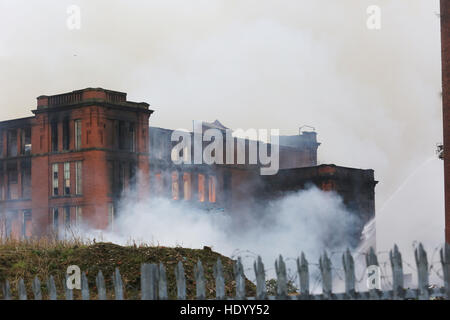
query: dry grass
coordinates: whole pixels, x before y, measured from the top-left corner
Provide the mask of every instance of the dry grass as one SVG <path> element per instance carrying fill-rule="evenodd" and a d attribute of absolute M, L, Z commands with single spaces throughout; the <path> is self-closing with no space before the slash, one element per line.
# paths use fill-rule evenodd
<path fill-rule="evenodd" d="M 43 298 L 47 298 L 46 282 L 49 276 L 53 275 L 57 287 L 59 299 L 64 299 L 63 282 L 68 265 L 78 265 L 87 275 L 92 299 L 96 298 L 97 289 L 95 283 L 95 277 L 100 269 L 104 273 L 109 298 L 113 298 L 112 274 L 117 266 L 120 270 L 126 291 L 125 298 L 130 299 L 140 299 L 140 267 L 142 263 L 163 263 L 166 268 L 169 298 L 175 298 L 176 292 L 174 269 L 178 261 L 182 261 L 186 272 L 187 297 L 192 299 L 195 295 L 194 266 L 199 259 L 203 262 L 205 273 L 207 294 L 211 299 L 215 294 L 215 284 L 213 276 L 213 266 L 219 256 L 221 258 L 224 268 L 227 295 L 234 296 L 235 284 L 232 270 L 233 260 L 212 251 L 208 248 L 201 250 L 178 247 L 172 248 L 159 246 L 139 245 L 120 246 L 112 243 L 97 243 L 78 240 L 62 241 L 47 238 L 45 239 L 23 241 L 7 240 L 0 243 L 0 281 L 3 285 L 6 278 L 10 283 L 13 296 L 17 298 L 17 286 L 19 279 L 23 278 L 27 287 L 27 296 L 32 298 L 31 284 L 33 277 L 38 276 L 42 284 Z M 248 280 L 246 286 L 249 295 L 255 295 L 255 286 Z M 79 290 L 74 290 L 74 297 L 79 300 L 80 296 Z"/>

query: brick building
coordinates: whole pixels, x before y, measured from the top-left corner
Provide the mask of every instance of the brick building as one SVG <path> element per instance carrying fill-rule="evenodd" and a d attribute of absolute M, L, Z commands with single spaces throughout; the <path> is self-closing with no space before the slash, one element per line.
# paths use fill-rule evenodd
<path fill-rule="evenodd" d="M 445 236 L 446 242 L 450 243 L 450 148 L 448 147 L 450 144 L 450 1 L 446 0 L 441 0 L 440 5 L 441 33 L 441 46 L 442 68 L 443 111 L 443 126 L 444 164 L 445 186 Z"/>
<path fill-rule="evenodd" d="M 97 228 L 106 228 L 113 220 L 115 204 L 122 191 L 137 185 L 145 192 L 145 176 L 148 172 L 148 118 L 152 112 L 147 103 L 137 103 L 126 101 L 126 93 L 91 88 L 59 95 L 38 97 L 33 117 L 0 122 L 0 209 L 2 213 L 2 235 L 18 237 L 40 236 L 51 231 L 59 233 L 65 227 L 83 222 Z M 136 173 L 138 169 L 144 177 L 143 181 L 137 181 Z"/>
<path fill-rule="evenodd" d="M 173 130 L 149 127 L 149 117 L 153 113 L 148 104 L 126 101 L 126 93 L 90 88 L 58 95 L 38 97 L 33 117 L 0 122 L 0 229 L 3 236 L 21 237 L 40 236 L 53 233 L 62 234 L 72 227 L 82 223 L 98 229 L 113 228 L 121 197 L 168 197 L 176 201 L 183 201 L 204 210 L 218 210 L 238 214 L 264 206 L 266 202 L 288 193 L 303 189 L 310 183 L 325 191 L 335 191 L 341 195 L 346 206 L 366 222 L 375 215 L 374 189 L 376 184 L 372 170 L 365 170 L 339 167 L 334 165 L 317 165 L 317 147 L 316 132 L 301 132 L 297 135 L 279 137 L 280 171 L 274 176 L 260 176 L 260 164 L 175 164 L 171 159 L 172 148 L 175 143 L 170 140 Z M 202 130 L 210 128 L 227 130 L 219 121 L 211 123 L 202 123 Z M 234 143 L 242 142 L 245 146 L 244 151 L 247 159 L 250 140 L 234 138 Z M 355 238 L 359 236 L 363 226 L 359 225 L 355 227 Z"/>

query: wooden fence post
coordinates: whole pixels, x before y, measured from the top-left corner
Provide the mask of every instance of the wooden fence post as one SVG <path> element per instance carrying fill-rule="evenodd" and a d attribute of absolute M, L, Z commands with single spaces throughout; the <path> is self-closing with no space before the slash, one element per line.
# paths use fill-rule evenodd
<path fill-rule="evenodd" d="M 11 300 L 11 296 L 10 285 L 9 281 L 6 279 L 3 287 L 4 299 L 5 300 Z"/>
<path fill-rule="evenodd" d="M 450 245 L 449 243 L 445 243 L 443 248 L 441 248 L 440 253 L 440 258 L 443 270 L 444 284 L 446 295 L 448 300 L 450 300 Z"/>
<path fill-rule="evenodd" d="M 256 261 L 254 263 L 254 268 L 256 279 L 257 284 L 256 287 L 256 299 L 259 300 L 265 300 L 267 297 L 266 289 L 265 274 L 264 265 L 260 256 L 258 256 Z"/>
<path fill-rule="evenodd" d="M 288 298 L 287 285 L 287 280 L 286 267 L 281 254 L 280 256 L 279 254 L 279 259 L 275 261 L 275 268 L 277 276 L 277 299 L 281 300 L 285 300 Z"/>
<path fill-rule="evenodd" d="M 319 266 L 321 274 L 322 280 L 323 295 L 324 299 L 331 299 L 332 297 L 332 276 L 331 265 L 331 261 L 328 257 L 326 252 L 324 252 L 323 256 L 320 257 L 319 262 Z"/>
<path fill-rule="evenodd" d="M 197 300 L 205 300 L 206 296 L 205 281 L 204 272 L 202 264 L 200 260 L 198 260 L 197 264 L 194 268 L 194 272 L 196 284 L 196 296 Z"/>
<path fill-rule="evenodd" d="M 96 277 L 96 282 L 98 293 L 98 300 L 106 300 L 107 298 L 106 293 L 106 289 L 105 282 L 103 274 L 101 270 L 100 269 Z"/>
<path fill-rule="evenodd" d="M 47 282 L 47 285 L 49 293 L 49 299 L 52 300 L 57 300 L 57 292 L 55 283 L 54 278 L 51 274 Z"/>
<path fill-rule="evenodd" d="M 113 280 L 115 296 L 115 300 L 124 300 L 124 293 L 123 284 L 120 273 L 119 269 L 117 267 L 115 268 L 115 272 L 113 275 Z"/>
<path fill-rule="evenodd" d="M 415 250 L 415 258 L 418 271 L 418 296 L 419 300 L 429 300 L 429 287 L 428 289 L 429 283 L 428 266 L 427 255 L 423 247 L 422 242 Z"/>
<path fill-rule="evenodd" d="M 225 298 L 225 285 L 223 273 L 223 268 L 220 257 L 218 258 L 216 263 L 213 268 L 213 274 L 215 279 L 216 289 L 216 299 L 219 300 L 224 300 Z"/>
<path fill-rule="evenodd" d="M 236 288 L 236 300 L 244 300 L 246 299 L 245 286 L 245 279 L 243 267 L 240 256 L 233 266 L 234 276 L 235 276 Z"/>
<path fill-rule="evenodd" d="M 41 285 L 39 278 L 37 276 L 33 279 L 32 284 L 32 290 L 34 295 L 34 299 L 37 300 L 42 300 Z"/>
<path fill-rule="evenodd" d="M 156 264 L 141 264 L 141 300 L 157 300 L 158 294 L 157 295 L 158 281 L 158 268 Z"/>
<path fill-rule="evenodd" d="M 65 279 L 63 281 L 63 285 L 65 293 L 65 299 L 68 300 L 73 300 L 73 290 L 68 288 L 67 285 L 68 276 L 66 273 Z"/>
<path fill-rule="evenodd" d="M 370 247 L 369 253 L 366 256 L 366 267 L 368 268 L 372 266 L 376 266 L 379 271 L 379 265 L 377 256 L 373 247 Z M 374 289 L 370 289 L 369 292 L 370 299 L 379 299 L 380 297 L 380 289 L 382 288 L 376 288 Z M 380 287 L 381 287 L 381 283 L 379 283 Z"/>
<path fill-rule="evenodd" d="M 405 293 L 404 286 L 404 278 L 402 260 L 402 256 L 399 250 L 397 245 L 395 243 L 393 251 L 391 249 L 389 254 L 392 271 L 393 277 L 393 298 L 397 300 L 403 298 Z"/>
<path fill-rule="evenodd" d="M 180 300 L 186 300 L 186 283 L 185 274 L 182 262 L 180 261 L 179 261 L 175 269 L 175 273 L 177 286 L 177 299 Z"/>
<path fill-rule="evenodd" d="M 300 296 L 299 298 L 303 300 L 309 299 L 309 275 L 308 262 L 303 252 L 301 254 L 301 259 L 297 258 L 297 269 L 299 276 L 300 292 Z"/>
<path fill-rule="evenodd" d="M 85 272 L 82 272 L 81 279 L 81 290 L 82 300 L 90 300 L 89 287 L 87 278 Z"/>
<path fill-rule="evenodd" d="M 27 300 L 27 296 L 26 289 L 24 282 L 25 281 L 21 278 L 19 279 L 18 288 L 19 300 Z"/>
<path fill-rule="evenodd" d="M 159 265 L 158 290 L 159 292 L 159 299 L 162 300 L 166 300 L 168 299 L 167 286 L 166 273 L 164 265 L 161 262 Z"/>
<path fill-rule="evenodd" d="M 351 254 L 349 249 L 347 248 L 346 252 L 343 254 L 342 259 L 344 269 L 345 273 L 345 291 L 348 298 L 352 299 L 356 298 L 355 281 L 355 271 L 354 260 Z"/>

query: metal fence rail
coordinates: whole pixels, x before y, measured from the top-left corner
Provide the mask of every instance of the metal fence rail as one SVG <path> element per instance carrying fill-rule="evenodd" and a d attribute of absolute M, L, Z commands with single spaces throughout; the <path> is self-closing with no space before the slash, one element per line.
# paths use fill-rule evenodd
<path fill-rule="evenodd" d="M 391 299 L 402 300 L 411 299 L 426 300 L 437 298 L 450 300 L 450 245 L 446 244 L 440 251 L 440 261 L 442 265 L 444 284 L 443 288 L 429 288 L 429 272 L 427 254 L 421 243 L 414 252 L 418 275 L 418 287 L 414 289 L 405 289 L 403 283 L 404 275 L 401 254 L 396 245 L 389 255 L 393 277 L 393 289 L 385 291 L 374 289 L 364 292 L 356 292 L 355 287 L 355 269 L 354 260 L 349 250 L 342 255 L 342 262 L 345 273 L 345 292 L 339 293 L 333 293 L 332 282 L 332 264 L 326 252 L 319 258 L 319 266 L 322 283 L 322 294 L 311 294 L 309 284 L 310 277 L 308 261 L 303 253 L 297 260 L 297 270 L 299 277 L 299 295 L 293 296 L 288 295 L 288 283 L 285 263 L 281 254 L 275 263 L 275 267 L 277 279 L 277 289 L 276 296 L 268 296 L 266 288 L 264 264 L 259 256 L 254 263 L 254 270 L 256 277 L 256 297 L 246 297 L 244 269 L 240 258 L 235 262 L 233 270 L 236 286 L 235 297 L 225 297 L 225 283 L 222 264 L 219 258 L 213 268 L 217 300 L 322 300 L 380 300 Z M 142 264 L 141 269 L 141 300 L 168 300 L 166 270 L 163 264 Z M 198 261 L 194 269 L 196 289 L 196 300 L 206 300 L 206 283 L 202 262 Z M 186 278 L 182 262 L 178 262 L 175 271 L 177 294 L 177 300 L 186 300 Z M 116 300 L 124 300 L 125 291 L 120 272 L 117 267 L 113 275 L 114 296 Z M 107 300 L 105 281 L 103 275 L 100 270 L 96 277 L 97 295 L 99 300 Z M 91 300 L 86 273 L 82 272 L 81 277 L 81 300 Z M 50 300 L 57 300 L 57 292 L 54 279 L 51 275 L 47 281 L 48 296 Z M 41 284 L 39 278 L 35 277 L 31 285 L 35 300 L 42 300 Z M 28 300 L 24 279 L 20 278 L 18 284 L 18 300 Z M 366 257 L 366 266 L 378 266 L 378 259 L 372 247 Z M 11 293 L 9 281 L 7 279 L 3 285 L 4 300 L 13 300 Z M 66 282 L 64 282 L 65 300 L 73 300 L 73 290 L 67 288 Z"/>

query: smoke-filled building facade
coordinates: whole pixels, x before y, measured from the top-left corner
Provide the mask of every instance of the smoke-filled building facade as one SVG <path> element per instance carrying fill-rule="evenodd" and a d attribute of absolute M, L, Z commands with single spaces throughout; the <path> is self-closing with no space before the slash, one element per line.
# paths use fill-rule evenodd
<path fill-rule="evenodd" d="M 312 184 L 324 191 L 335 191 L 340 195 L 349 210 L 366 222 L 375 215 L 374 191 L 376 183 L 372 170 L 365 170 L 339 167 L 334 165 L 317 165 L 317 150 L 319 146 L 315 132 L 301 132 L 297 135 L 279 137 L 279 171 L 276 175 L 261 176 L 259 164 L 224 164 L 175 164 L 172 160 L 173 146 L 177 143 L 171 140 L 173 130 L 149 126 L 149 118 L 153 112 L 147 103 L 128 102 L 124 93 L 96 88 L 89 88 L 59 95 L 38 97 L 33 117 L 0 122 L 0 204 L 1 230 L 3 235 L 18 238 L 24 238 L 52 233 L 60 234 L 72 226 L 84 224 L 100 229 L 114 228 L 120 202 L 123 196 L 141 198 L 169 197 L 174 201 L 183 201 L 199 209 L 221 211 L 234 214 L 264 206 L 266 202 L 303 189 Z M 233 144 L 243 143 L 245 159 L 249 159 L 249 139 L 233 138 Z M 212 128 L 224 131 L 228 129 L 217 121 L 212 123 L 202 123 L 202 131 Z M 356 225 L 355 231 L 356 238 L 362 229 L 362 225 Z M 225 148 L 222 156 L 227 156 Z"/>

